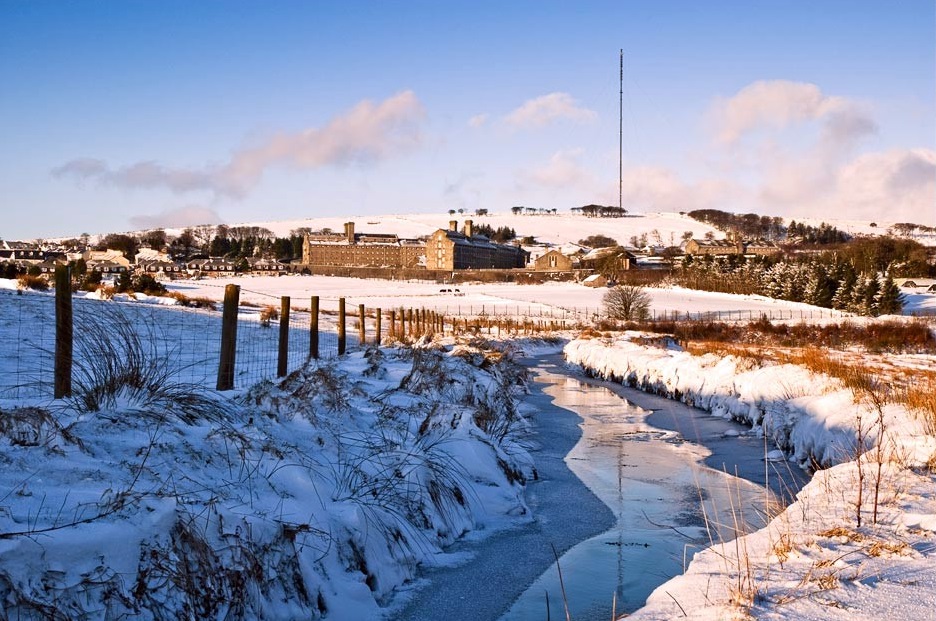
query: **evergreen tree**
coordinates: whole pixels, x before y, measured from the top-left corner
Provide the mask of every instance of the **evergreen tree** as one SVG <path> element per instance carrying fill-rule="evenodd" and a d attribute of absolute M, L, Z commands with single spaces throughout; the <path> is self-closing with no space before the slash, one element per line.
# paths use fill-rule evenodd
<path fill-rule="evenodd" d="M 840 281 L 832 300 L 832 308 L 839 310 L 849 310 L 852 304 L 852 298 L 857 281 L 857 276 L 849 264 L 843 264 L 841 271 L 842 272 Z"/>
<path fill-rule="evenodd" d="M 878 314 L 885 315 L 899 314 L 903 310 L 904 297 L 899 288 L 894 281 L 891 275 L 888 273 L 881 287 L 876 300 Z"/>

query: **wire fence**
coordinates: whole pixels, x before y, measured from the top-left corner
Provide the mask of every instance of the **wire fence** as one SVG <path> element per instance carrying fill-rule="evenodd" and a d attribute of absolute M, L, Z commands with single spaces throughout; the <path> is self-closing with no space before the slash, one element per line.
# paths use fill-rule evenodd
<path fill-rule="evenodd" d="M 389 335 L 399 337 L 437 331 L 497 335 L 575 329 L 594 325 L 609 318 L 603 307 L 566 307 L 537 302 L 522 304 L 497 303 L 436 305 L 431 311 L 399 307 L 392 309 L 364 308 L 363 304 L 345 304 L 346 298 L 300 301 L 251 290 L 252 300 L 236 306 L 236 333 L 232 388 L 243 389 L 265 379 L 272 380 L 303 365 L 312 358 L 328 359 Z M 149 298 L 145 301 L 134 301 L 128 296 L 116 296 L 110 301 L 73 297 L 73 339 L 81 346 L 82 339 L 101 338 L 111 327 L 115 340 L 131 333 L 134 347 L 145 349 L 156 364 L 169 365 L 176 380 L 209 389 L 220 387 L 223 317 L 221 304 L 206 302 L 199 308 L 153 302 L 167 302 L 167 298 Z M 0 399 L 43 399 L 53 396 L 56 346 L 56 308 L 54 295 L 0 290 L 0 336 L 6 344 L 6 356 L 0 358 Z M 708 321 L 713 322 L 748 322 L 762 319 L 803 321 L 849 317 L 847 313 L 826 309 L 747 309 L 703 311 L 650 310 L 650 322 Z M 87 366 L 95 348 L 75 346 L 75 367 Z M 336 305 L 349 311 L 340 320 Z"/>
<path fill-rule="evenodd" d="M 588 323 L 611 318 L 607 310 L 603 306 L 585 307 L 574 307 L 554 306 L 537 302 L 528 304 L 482 304 L 448 305 L 436 308 L 446 316 L 465 318 L 507 317 L 517 319 L 536 319 Z M 850 317 L 849 313 L 831 309 L 750 309 L 690 311 L 674 309 L 656 309 L 650 308 L 647 320 L 655 322 L 689 321 L 748 322 L 763 319 L 774 321 L 793 320 L 808 321 Z"/>
<path fill-rule="evenodd" d="M 88 359 L 102 348 L 83 342 L 88 339 L 126 340 L 128 330 L 134 341 L 128 345 L 144 350 L 152 359 L 152 364 L 168 365 L 175 380 L 214 390 L 217 380 L 221 341 L 222 312 L 218 307 L 193 308 L 134 302 L 117 299 L 106 302 L 82 298 L 73 298 L 74 366 L 79 369 L 87 368 L 94 362 Z M 0 399 L 44 399 L 53 396 L 56 341 L 55 295 L 25 294 L 3 291 L 0 295 L 0 335 L 7 344 L 7 353 L 0 365 Z M 263 308 L 243 306 L 238 309 L 234 375 L 236 387 L 243 388 L 265 379 L 275 379 L 278 373 L 280 345 L 280 321 L 262 318 Z M 297 369 L 311 357 L 310 339 L 311 315 L 308 309 L 289 312 L 289 334 L 286 362 L 289 371 Z M 318 331 L 318 358 L 336 358 L 338 337 L 333 324 L 326 322 Z M 347 347 L 359 347 L 357 336 L 347 335 Z M 127 344 L 118 344 L 117 351 Z"/>

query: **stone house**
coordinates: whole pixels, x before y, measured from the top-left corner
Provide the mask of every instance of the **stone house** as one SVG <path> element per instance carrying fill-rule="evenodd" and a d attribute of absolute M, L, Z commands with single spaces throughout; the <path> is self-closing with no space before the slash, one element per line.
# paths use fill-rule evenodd
<path fill-rule="evenodd" d="M 552 249 L 535 259 L 533 266 L 533 270 L 539 272 L 567 272 L 573 270 L 573 263 L 572 259 L 556 249 Z"/>

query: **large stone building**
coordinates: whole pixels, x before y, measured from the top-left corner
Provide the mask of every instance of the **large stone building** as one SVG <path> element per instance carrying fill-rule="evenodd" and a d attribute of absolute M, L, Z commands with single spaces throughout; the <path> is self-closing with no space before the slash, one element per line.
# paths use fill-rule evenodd
<path fill-rule="evenodd" d="M 518 246 L 495 243 L 483 235 L 474 235 L 472 220 L 466 220 L 462 232 L 457 231 L 457 221 L 451 221 L 448 229 L 439 229 L 429 237 L 425 248 L 426 268 L 430 270 L 449 271 L 467 269 L 510 269 L 525 268 L 528 253 Z"/>
<path fill-rule="evenodd" d="M 400 238 L 392 234 L 371 234 L 355 233 L 355 223 L 349 222 L 344 225 L 344 234 L 336 233 L 309 234 L 304 238 L 302 263 L 311 266 L 370 267 L 414 268 L 420 266 L 425 249 L 425 243 L 418 240 Z"/>
<path fill-rule="evenodd" d="M 457 222 L 451 221 L 448 229 L 439 229 L 429 237 L 428 241 L 401 238 L 393 234 L 356 233 L 354 222 L 344 224 L 344 233 L 317 233 L 307 235 L 304 240 L 302 264 L 309 266 L 348 267 L 420 268 L 431 270 L 448 271 L 466 269 L 506 269 L 525 268 L 527 253 L 518 246 L 493 243 L 486 236 L 474 235 L 472 220 L 466 220 L 462 233 L 457 230 Z"/>

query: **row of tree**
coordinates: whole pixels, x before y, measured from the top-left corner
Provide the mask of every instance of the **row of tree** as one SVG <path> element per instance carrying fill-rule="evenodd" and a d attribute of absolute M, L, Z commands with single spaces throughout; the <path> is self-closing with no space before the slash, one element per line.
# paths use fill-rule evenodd
<path fill-rule="evenodd" d="M 624 217 L 628 213 L 626 209 L 616 206 L 608 206 L 596 204 L 590 204 L 571 208 L 572 213 L 576 213 L 590 217 L 600 217 L 604 218 L 611 217 Z"/>
<path fill-rule="evenodd" d="M 789 226 L 785 226 L 781 217 L 764 216 L 752 213 L 736 214 L 715 209 L 692 210 L 685 215 L 725 232 L 732 230 L 737 231 L 747 238 L 760 238 L 778 242 L 785 241 L 792 243 L 822 245 L 846 243 L 850 240 L 851 236 L 831 225 L 822 222 L 818 227 L 792 221 Z"/>

